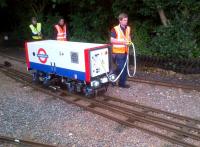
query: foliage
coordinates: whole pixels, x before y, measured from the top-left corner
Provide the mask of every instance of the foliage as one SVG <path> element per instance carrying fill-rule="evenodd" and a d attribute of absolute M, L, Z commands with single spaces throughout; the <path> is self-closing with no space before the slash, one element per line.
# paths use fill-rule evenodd
<path fill-rule="evenodd" d="M 109 39 L 108 34 L 109 30 L 108 30 L 107 26 L 109 26 L 109 22 L 106 20 L 109 20 L 109 15 L 106 14 L 108 13 L 107 11 L 103 5 L 98 5 L 98 8 L 97 5 L 97 1 L 83 0 L 85 1 L 80 2 L 79 5 L 78 12 L 76 13 L 71 14 L 70 17 L 71 37 L 72 35 L 71 39 L 74 40 L 89 42 L 96 42 L 105 43 L 105 41 Z M 86 11 L 86 12 L 83 11 L 87 10 Z"/>
<path fill-rule="evenodd" d="M 198 52 L 198 48 L 197 46 L 196 39 L 195 39 L 189 23 L 187 23 L 183 24 L 181 20 L 177 19 L 179 20 L 172 21 L 170 25 L 167 27 L 161 26 L 156 29 L 157 35 L 157 36 L 152 39 L 151 42 L 151 50 L 153 55 L 157 56 L 173 58 L 196 58 L 200 56 L 200 52 Z"/>
<path fill-rule="evenodd" d="M 134 29 L 135 30 L 131 30 L 134 32 L 132 37 L 133 39 L 134 44 L 137 50 L 137 54 L 146 55 L 152 55 L 150 48 L 149 50 L 150 45 L 151 37 L 148 32 L 149 32 L 149 30 L 148 23 L 145 23 L 135 22 Z"/>
<path fill-rule="evenodd" d="M 200 8 L 198 5 L 191 2 L 185 1 L 180 2 L 180 1 L 174 5 L 174 13 L 170 15 L 174 17 L 172 19 L 171 17 L 170 25 L 167 27 L 161 26 L 157 26 L 155 29 L 156 33 L 156 37 L 152 38 L 151 43 L 151 51 L 153 55 L 158 56 L 165 57 L 182 59 L 182 58 L 186 59 L 190 58 L 199 58 L 200 56 L 200 52 L 199 39 L 198 41 L 199 35 L 199 31 L 196 30 L 199 28 L 199 16 L 197 16 L 197 7 Z"/>
<path fill-rule="evenodd" d="M 52 39 L 53 35 L 53 29 L 54 23 L 55 25 L 60 17 L 58 14 L 54 15 L 49 15 L 51 14 L 45 16 L 41 16 L 41 19 L 38 20 L 41 20 L 43 31 L 44 39 Z"/>
<path fill-rule="evenodd" d="M 7 5 L 6 0 L 0 0 L 0 7 L 6 7 Z"/>
<path fill-rule="evenodd" d="M 138 54 L 151 55 L 174 58 L 199 58 L 200 56 L 200 2 L 197 0 L 177 0 L 175 1 L 161 0 L 89 0 L 17 0 L 0 0 L 0 7 L 4 6 L 15 13 L 12 14 L 17 21 L 13 24 L 13 37 L 23 40 L 27 39 L 30 35 L 30 31 L 28 28 L 31 16 L 36 16 L 43 24 L 44 33 L 47 39 L 51 37 L 52 31 L 52 27 L 57 21 L 60 15 L 65 17 L 69 25 L 70 40 L 77 41 L 105 43 L 109 43 L 110 31 L 111 28 L 118 23 L 117 17 L 119 13 L 124 12 L 128 13 L 129 17 L 129 24 L 132 28 L 133 34 L 133 38 Z M 161 20 L 158 13 L 160 9 L 162 9 L 170 23 L 166 26 L 162 26 Z"/>

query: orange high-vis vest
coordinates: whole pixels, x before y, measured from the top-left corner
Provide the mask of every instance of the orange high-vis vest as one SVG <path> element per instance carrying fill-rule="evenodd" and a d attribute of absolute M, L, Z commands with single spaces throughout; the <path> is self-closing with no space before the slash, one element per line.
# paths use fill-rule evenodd
<path fill-rule="evenodd" d="M 119 41 L 131 41 L 130 34 L 130 28 L 131 27 L 127 26 L 126 31 L 126 33 L 124 34 L 119 24 L 118 26 L 116 26 L 114 27 L 116 34 L 116 39 Z M 128 46 L 127 45 L 123 45 L 113 44 L 112 51 L 114 53 L 127 53 L 128 49 Z"/>
<path fill-rule="evenodd" d="M 66 34 L 66 25 L 65 25 L 62 27 L 58 26 L 60 25 L 55 25 L 55 27 L 58 33 L 57 34 L 57 40 L 63 41 L 67 41 Z"/>

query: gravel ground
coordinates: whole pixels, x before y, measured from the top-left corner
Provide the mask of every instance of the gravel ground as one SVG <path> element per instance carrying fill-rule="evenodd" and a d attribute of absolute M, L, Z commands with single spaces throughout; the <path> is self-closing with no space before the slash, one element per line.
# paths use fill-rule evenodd
<path fill-rule="evenodd" d="M 200 86 L 200 74 L 190 74 L 186 75 L 178 73 L 172 71 L 168 71 L 158 68 L 148 68 L 150 67 L 143 68 L 145 67 L 141 68 L 139 67 L 137 72 L 136 77 L 140 78 L 144 78 L 144 77 L 148 80 L 154 80 L 168 82 L 168 83 L 181 84 L 197 86 Z"/>
<path fill-rule="evenodd" d="M 119 147 L 172 147 L 176 146 L 147 134 L 138 130 L 123 126 L 117 123 L 97 115 L 91 113 L 73 105 L 68 104 L 60 100 L 40 92 L 36 91 L 29 87 L 20 83 L 14 81 L 0 72 L 0 135 L 3 135 L 41 142 L 61 146 L 85 147 L 89 146 L 106 147 L 108 146 Z M 116 87 L 109 87 L 107 94 L 131 101 L 179 114 L 195 118 L 200 119 L 200 92 L 194 91 L 184 91 L 180 89 L 176 89 L 129 82 L 131 88 L 127 89 L 123 89 Z M 25 65 L 16 62 L 12 65 L 16 68 L 26 71 Z"/>
<path fill-rule="evenodd" d="M 112 96 L 121 97 L 119 98 L 125 99 L 129 101 L 137 102 L 144 105 L 150 106 L 156 108 L 186 116 L 195 118 L 200 119 L 200 92 L 193 90 L 194 91 L 178 89 L 174 88 L 170 88 L 161 86 L 152 85 L 141 83 L 128 82 L 128 83 L 131 87 L 130 88 L 125 90 L 121 88 L 115 87 L 111 87 L 109 88 L 107 93 Z"/>
<path fill-rule="evenodd" d="M 95 146 L 100 147 L 105 146 L 122 147 L 120 146 L 133 147 L 145 147 L 154 146 L 163 147 L 170 146 L 170 144 L 157 138 L 144 133 L 136 129 L 129 128 L 107 119 L 97 115 L 91 113 L 73 105 L 68 104 L 60 100 L 47 95 L 40 92 L 36 91 L 29 87 L 20 83 L 18 83 L 1 73 L 0 74 L 0 80 L 1 84 L 0 89 L 0 134 L 13 137 L 41 142 L 45 143 L 52 144 L 59 146 L 74 146 L 79 147 Z"/>

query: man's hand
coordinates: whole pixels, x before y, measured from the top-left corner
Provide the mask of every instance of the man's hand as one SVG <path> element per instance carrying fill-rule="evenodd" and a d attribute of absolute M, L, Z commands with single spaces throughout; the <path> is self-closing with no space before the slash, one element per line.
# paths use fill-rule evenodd
<path fill-rule="evenodd" d="M 38 32 L 38 35 L 41 36 L 42 36 L 41 32 Z"/>
<path fill-rule="evenodd" d="M 44 37 L 43 36 L 41 32 L 38 32 L 38 36 Z"/>
<path fill-rule="evenodd" d="M 125 45 L 129 46 L 133 43 L 131 41 L 127 41 L 126 40 Z"/>

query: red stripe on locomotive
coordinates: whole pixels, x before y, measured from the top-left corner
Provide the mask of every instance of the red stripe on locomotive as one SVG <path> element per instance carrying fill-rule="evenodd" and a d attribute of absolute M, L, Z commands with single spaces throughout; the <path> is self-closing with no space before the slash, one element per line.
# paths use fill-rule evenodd
<path fill-rule="evenodd" d="M 90 58 L 89 49 L 87 49 L 84 51 L 85 57 L 85 72 L 86 70 L 85 75 L 86 73 L 85 77 L 86 76 L 85 78 L 86 82 L 90 82 Z"/>
<path fill-rule="evenodd" d="M 26 56 L 26 60 L 27 68 L 30 69 L 30 62 L 28 52 L 28 46 L 26 41 L 25 43 L 25 48 Z"/>

